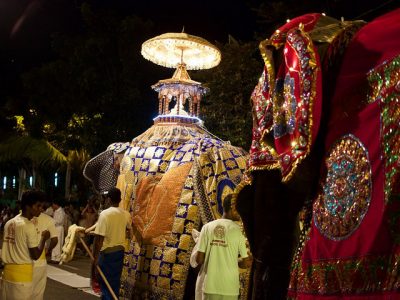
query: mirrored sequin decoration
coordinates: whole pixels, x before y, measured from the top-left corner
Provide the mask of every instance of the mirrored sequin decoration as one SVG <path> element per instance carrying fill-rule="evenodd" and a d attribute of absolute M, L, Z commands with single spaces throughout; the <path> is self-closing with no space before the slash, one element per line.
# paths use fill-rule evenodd
<path fill-rule="evenodd" d="M 368 78 L 371 89 L 368 102 L 372 103 L 379 99 L 381 110 L 381 121 L 382 145 L 385 167 L 385 202 L 388 204 L 400 194 L 400 186 L 398 183 L 400 180 L 400 107 L 400 55 L 393 59 L 393 60 L 379 66 L 378 68 L 371 71 Z M 397 229 L 393 231 L 399 231 Z"/>
<path fill-rule="evenodd" d="M 290 73 L 287 73 L 284 79 L 277 79 L 275 87 L 275 103 L 278 107 L 275 107 L 275 116 L 274 133 L 274 137 L 277 138 L 281 137 L 287 134 L 293 134 L 295 129 L 296 121 L 295 117 L 297 108 L 297 100 L 295 96 L 295 80 L 290 75 Z"/>
<path fill-rule="evenodd" d="M 326 237 L 333 240 L 341 240 L 350 236 L 359 226 L 368 210 L 370 204 L 371 190 L 371 168 L 367 151 L 359 139 L 352 135 L 345 135 L 334 144 L 326 160 L 327 174 L 326 179 L 321 192 L 314 205 L 314 223 L 321 233 Z"/>
<path fill-rule="evenodd" d="M 286 113 L 287 130 L 291 135 L 294 131 L 295 127 L 295 118 L 297 107 L 297 100 L 294 93 L 295 87 L 295 83 L 294 78 L 291 77 L 289 73 L 287 73 L 285 77 L 284 84 L 284 96 L 285 100 L 284 105 Z"/>

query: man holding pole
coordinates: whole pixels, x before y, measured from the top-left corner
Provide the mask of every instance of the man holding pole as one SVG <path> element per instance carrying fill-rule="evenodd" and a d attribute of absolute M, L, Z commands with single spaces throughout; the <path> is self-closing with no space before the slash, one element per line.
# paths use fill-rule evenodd
<path fill-rule="evenodd" d="M 98 249 L 100 252 L 97 263 L 104 274 L 115 295 L 118 297 L 120 285 L 120 279 L 122 271 L 124 254 L 124 248 L 126 236 L 126 230 L 129 229 L 129 237 L 132 238 L 132 222 L 130 214 L 119 206 L 119 202 L 121 201 L 121 191 L 117 188 L 113 188 L 108 191 L 107 196 L 111 203 L 111 207 L 101 212 L 94 233 L 96 234 L 95 243 L 95 253 L 99 253 Z M 113 299 L 111 294 L 106 285 L 105 281 L 100 279 L 100 285 L 102 293 L 102 299 Z"/>

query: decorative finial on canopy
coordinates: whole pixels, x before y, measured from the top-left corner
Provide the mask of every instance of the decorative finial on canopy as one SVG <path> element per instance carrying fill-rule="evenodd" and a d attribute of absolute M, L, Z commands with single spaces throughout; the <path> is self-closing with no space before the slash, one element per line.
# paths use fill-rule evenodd
<path fill-rule="evenodd" d="M 159 93 L 159 115 L 154 122 L 174 122 L 195 123 L 199 121 L 198 117 L 200 109 L 200 105 L 201 97 L 209 90 L 197 82 L 192 80 L 186 70 L 208 69 L 218 65 L 221 59 L 221 54 L 217 47 L 202 38 L 184 33 L 184 26 L 181 33 L 169 33 L 163 34 L 148 40 L 143 43 L 141 53 L 143 57 L 159 65 L 170 68 L 176 68 L 173 77 L 168 79 L 161 80 L 151 87 Z M 175 106 L 171 111 L 169 107 L 171 103 L 175 102 Z"/>

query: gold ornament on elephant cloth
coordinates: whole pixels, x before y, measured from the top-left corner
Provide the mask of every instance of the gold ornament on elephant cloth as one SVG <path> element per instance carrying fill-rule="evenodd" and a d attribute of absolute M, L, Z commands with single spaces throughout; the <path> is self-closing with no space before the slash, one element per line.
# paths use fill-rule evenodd
<path fill-rule="evenodd" d="M 136 192 L 136 197 L 133 208 L 133 221 L 142 237 L 144 244 L 148 244 L 162 246 L 171 234 L 178 202 L 180 198 L 183 187 L 193 163 L 187 163 L 180 166 L 173 168 L 162 176 L 148 176 L 143 178 L 139 183 Z"/>

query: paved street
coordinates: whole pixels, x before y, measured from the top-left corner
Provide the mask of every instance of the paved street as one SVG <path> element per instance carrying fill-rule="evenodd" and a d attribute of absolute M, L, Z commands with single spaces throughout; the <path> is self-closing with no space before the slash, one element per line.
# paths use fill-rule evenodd
<path fill-rule="evenodd" d="M 88 300 L 99 299 L 99 297 L 90 294 L 57 281 L 48 278 L 47 284 L 44 297 L 44 300 L 66 300 L 77 299 Z M 87 278 L 90 278 L 90 258 L 76 253 L 74 259 L 70 262 L 61 266 L 55 265 L 50 264 L 49 266 L 55 267 L 69 272 L 74 273 Z"/>
<path fill-rule="evenodd" d="M 63 284 L 54 280 L 48 279 L 46 288 L 44 296 L 44 300 L 73 300 L 71 299 L 78 300 L 92 300 L 96 299 L 99 300 L 100 298 L 77 289 Z"/>

